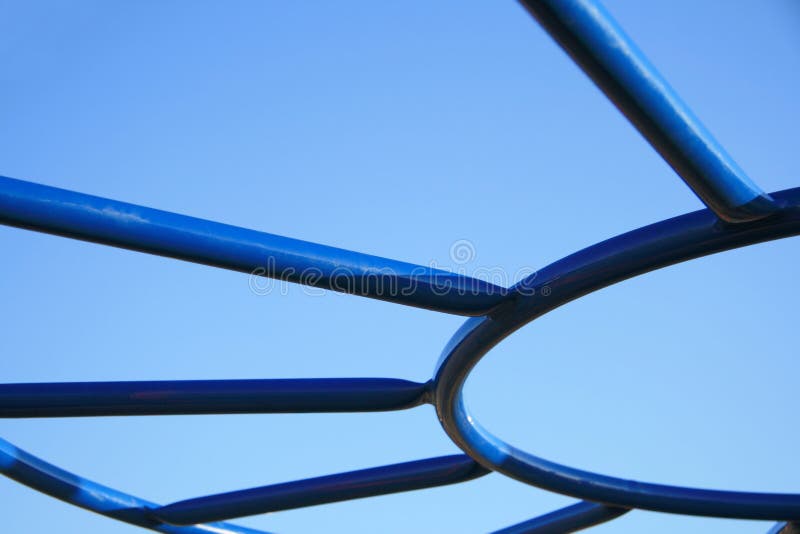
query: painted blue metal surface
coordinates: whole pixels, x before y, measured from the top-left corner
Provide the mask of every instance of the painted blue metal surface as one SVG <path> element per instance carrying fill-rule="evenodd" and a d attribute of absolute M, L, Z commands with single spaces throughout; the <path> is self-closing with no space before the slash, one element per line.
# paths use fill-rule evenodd
<path fill-rule="evenodd" d="M 800 534 L 800 526 L 796 523 L 791 523 L 783 522 L 776 524 L 769 530 L 767 534 Z"/>
<path fill-rule="evenodd" d="M 607 521 L 635 509 L 708 516 L 779 521 L 769 532 L 795 533 L 800 516 L 800 495 L 707 490 L 626 480 L 560 465 L 518 449 L 487 432 L 468 412 L 461 392 L 465 381 L 477 362 L 512 332 L 554 309 L 591 292 L 645 272 L 717 252 L 800 234 L 800 187 L 768 195 L 759 189 L 722 149 L 601 6 L 594 0 L 521 0 L 524 5 L 598 85 L 709 207 L 628 232 L 563 258 L 509 289 L 457 274 L 259 232 L 0 176 L 0 223 L 33 230 L 444 312 L 471 316 L 446 345 L 431 381 L 424 384 L 387 378 L 226 380 L 139 382 L 0 384 L 0 417 L 69 417 L 191 414 L 386 411 L 432 403 L 445 432 L 466 455 L 440 457 L 195 498 L 161 506 L 71 474 L 0 440 L 0 472 L 47 495 L 107 516 L 162 533 L 250 533 L 254 530 L 214 521 L 236 517 L 463 482 L 495 471 L 534 486 L 579 498 L 581 502 L 498 531 L 504 533 L 568 533 Z"/>
<path fill-rule="evenodd" d="M 489 470 L 485 469 L 467 455 L 452 455 L 315 478 L 197 498 L 171 504 L 152 511 L 153 516 L 163 522 L 178 525 L 189 525 L 334 502 L 445 485 L 466 481 L 488 474 Z"/>
<path fill-rule="evenodd" d="M 778 238 L 800 234 L 800 187 L 774 194 L 777 203 L 781 206 L 779 214 L 766 220 L 734 225 L 722 223 L 710 210 L 701 210 L 635 230 L 587 248 L 552 264 L 516 286 L 517 295 L 510 297 L 508 306 L 491 315 L 467 320 L 447 345 L 437 368 L 433 400 L 440 420 L 446 432 L 464 451 L 487 467 L 538 487 L 584 499 L 629 508 L 640 508 L 665 512 L 749 519 L 800 519 L 800 494 L 779 494 L 715 491 L 654 484 L 615 478 L 579 470 L 554 463 L 519 450 L 487 432 L 467 411 L 462 394 L 462 387 L 470 371 L 489 350 L 517 329 L 550 311 L 581 296 L 639 274 L 708 254 Z M 540 295 L 543 287 L 549 288 L 548 297 Z"/>
<path fill-rule="evenodd" d="M 600 504 L 583 501 L 573 505 L 497 531 L 493 534 L 560 534 L 566 532 L 573 532 L 591 527 L 614 519 L 630 511 L 629 509 L 611 507 Z"/>
<path fill-rule="evenodd" d="M 0 418 L 11 418 L 204 414 L 361 412 L 385 411 L 411 408 L 427 401 L 428 385 L 397 379 L 363 378 L 340 379 L 196 380 L 192 381 L 108 382 L 7 384 L 0 384 Z"/>
<path fill-rule="evenodd" d="M 753 220 L 769 215 L 774 209 L 772 199 L 755 185 L 705 128 L 600 3 L 592 0 L 520 0 L 527 9 L 632 123 L 692 189 L 702 201 L 722 218 L 730 222 Z"/>
<path fill-rule="evenodd" d="M 495 307 L 507 292 L 505 288 L 459 274 L 256 231 L 0 176 L 0 223 L 14 226 L 199 263 L 250 274 L 256 273 L 272 278 L 444 312 L 465 315 L 479 315 Z"/>
<path fill-rule="evenodd" d="M 48 463 L 16 447 L 0 438 L 0 473 L 41 492 L 75 505 L 111 518 L 159 532 L 170 534 L 266 534 L 260 531 L 224 523 L 216 523 L 183 527 L 166 524 L 151 517 L 150 510 L 159 507 L 153 503 L 83 478 Z"/>

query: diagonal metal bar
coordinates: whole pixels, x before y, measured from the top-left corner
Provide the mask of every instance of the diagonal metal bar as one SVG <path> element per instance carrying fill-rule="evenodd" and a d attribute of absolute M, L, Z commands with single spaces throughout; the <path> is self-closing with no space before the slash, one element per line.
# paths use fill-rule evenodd
<path fill-rule="evenodd" d="M 529 520 L 521 523 L 516 524 L 494 532 L 494 534 L 561 534 L 585 529 L 617 518 L 630 510 L 625 508 L 612 507 L 586 501 L 578 503 Z"/>
<path fill-rule="evenodd" d="M 508 293 L 507 289 L 478 279 L 459 274 L 247 229 L 0 176 L 0 224 L 4 224 L 208 265 L 438 311 L 463 315 L 482 315 L 497 306 Z"/>
<path fill-rule="evenodd" d="M 361 470 L 208 496 L 183 501 L 164 506 L 151 512 L 154 518 L 169 524 L 186 525 L 278 511 L 354 499 L 415 490 L 463 482 L 485 475 L 488 471 L 466 455 L 452 455 Z"/>
<path fill-rule="evenodd" d="M 83 478 L 46 462 L 16 447 L 0 438 L 0 473 L 47 495 L 111 518 L 152 530 L 168 534 L 268 534 L 262 531 L 224 523 L 217 523 L 179 527 L 160 522 L 149 515 L 149 511 L 159 505 L 153 503 Z"/>
<path fill-rule="evenodd" d="M 198 380 L 184 381 L 105 382 L 0 384 L 0 418 L 16 418 L 204 414 L 362 412 L 401 410 L 417 406 L 427 401 L 427 385 L 399 379 L 375 378 L 343 378 L 337 379 Z"/>
<path fill-rule="evenodd" d="M 549 490 L 618 505 L 584 501 L 500 530 L 497 534 L 536 534 L 574 532 L 618 517 L 633 507 L 676 513 L 757 519 L 796 519 L 800 495 L 716 491 L 637 482 L 577 470 L 522 452 L 484 431 L 465 410 L 461 390 L 469 371 L 485 353 L 520 326 L 571 300 L 621 280 L 683 260 L 800 233 L 800 188 L 776 193 L 773 197 L 760 190 L 724 151 L 596 0 L 520 0 L 697 194 L 711 208 L 634 230 L 561 259 L 510 290 L 457 274 L 264 233 L 22 181 L 0 177 L 0 223 L 438 311 L 474 316 L 451 338 L 432 381 L 424 384 L 402 380 L 374 378 L 8 384 L 0 386 L 0 418 L 237 413 L 355 412 L 407 409 L 426 402 L 435 403 L 442 425 L 456 444 L 471 454 L 438 457 L 196 498 L 161 506 L 87 480 L 45 462 L 0 439 L 0 473 L 65 502 L 135 525 L 170 534 L 257 534 L 254 530 L 215 521 L 230 518 L 458 483 L 496 471 Z M 795 522 L 774 524 L 771 534 L 799 531 Z M 757 221 L 744 225 L 720 224 L 720 218 L 730 223 Z"/>
<path fill-rule="evenodd" d="M 800 524 L 793 522 L 783 522 L 775 524 L 771 527 L 767 534 L 800 534 Z"/>
<path fill-rule="evenodd" d="M 706 129 L 598 1 L 594 0 L 519 0 L 525 7 L 631 122 L 705 204 L 721 218 L 729 222 L 741 222 L 759 219 L 771 214 L 775 209 L 771 198 L 750 179 Z"/>

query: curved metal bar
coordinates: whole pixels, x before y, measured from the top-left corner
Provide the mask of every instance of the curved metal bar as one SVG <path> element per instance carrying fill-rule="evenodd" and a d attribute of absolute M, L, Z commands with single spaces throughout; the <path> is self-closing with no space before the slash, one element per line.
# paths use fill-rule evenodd
<path fill-rule="evenodd" d="M 468 456 L 459 454 L 385 466 L 249 489 L 191 499 L 164 506 L 151 512 L 154 518 L 167 523 L 179 525 L 188 525 L 348 500 L 447 485 L 466 481 L 488 474 L 487 470 Z"/>
<path fill-rule="evenodd" d="M 502 533 L 558 533 L 578 530 L 618 517 L 634 507 L 665 512 L 749 519 L 789 520 L 772 526 L 771 533 L 797 532 L 800 515 L 800 495 L 707 490 L 637 482 L 588 472 L 551 462 L 515 448 L 484 430 L 467 412 L 461 389 L 471 370 L 489 350 L 520 327 L 571 300 L 633 276 L 704 255 L 764 241 L 800 234 L 800 187 L 770 196 L 758 188 L 715 140 L 596 0 L 519 0 L 677 172 L 711 210 L 701 210 L 629 232 L 566 257 L 509 289 L 457 274 L 17 180 L 0 177 L 0 223 L 18 227 L 449 313 L 472 316 L 455 334 L 444 351 L 431 384 L 389 379 L 343 379 L 133 382 L 0 385 L 0 417 L 50 417 L 222 413 L 282 413 L 398 410 L 433 401 L 444 430 L 468 455 L 447 456 L 190 499 L 162 507 L 74 475 L 37 458 L 0 439 L 0 473 L 53 497 L 125 522 L 166 533 L 257 534 L 255 530 L 222 523 L 199 525 L 195 523 L 456 483 L 482 476 L 494 470 L 533 485 L 588 500 L 498 531 Z"/>
<path fill-rule="evenodd" d="M 462 397 L 463 384 L 471 370 L 489 350 L 517 329 L 538 317 L 578 297 L 620 281 L 652 270 L 712 253 L 774 239 L 800 234 L 800 187 L 773 194 L 783 208 L 773 217 L 747 224 L 729 225 L 721 223 L 710 210 L 702 210 L 667 220 L 624 234 L 587 248 L 552 264 L 517 285 L 507 305 L 491 316 L 468 319 L 446 346 L 438 366 L 434 383 L 434 403 L 442 426 L 459 447 L 487 467 L 535 486 L 583 499 L 628 508 L 640 508 L 664 512 L 747 519 L 800 520 L 800 495 L 707 490 L 632 481 L 576 469 L 542 459 L 513 447 L 483 429 L 468 413 Z M 542 287 L 549 287 L 548 296 L 542 295 Z"/>
<path fill-rule="evenodd" d="M 338 379 L 197 380 L 189 381 L 0 384 L 0 418 L 65 417 L 200 414 L 365 412 L 399 410 L 411 408 L 427 402 L 428 385 L 397 379 L 371 378 L 344 378 Z"/>
<path fill-rule="evenodd" d="M 753 183 L 695 116 L 600 3 L 594 0 L 519 0 L 527 9 L 629 120 L 707 206 L 728 222 L 739 222 L 759 219 L 769 215 L 775 208 L 771 197 Z"/>
<path fill-rule="evenodd" d="M 151 517 L 150 511 L 158 505 L 80 477 L 46 462 L 18 448 L 0 438 L 0 473 L 43 493 L 72 504 L 114 519 L 159 532 L 170 534 L 266 534 L 266 532 L 224 523 L 217 523 L 179 527 L 160 522 Z"/>
<path fill-rule="evenodd" d="M 508 294 L 508 289 L 464 275 L 256 231 L 0 176 L 0 223 L 12 226 L 253 274 L 443 312 L 464 315 L 480 315 L 492 309 Z"/>
<path fill-rule="evenodd" d="M 630 511 L 630 509 L 605 506 L 601 504 L 583 501 L 575 504 L 532 519 L 521 523 L 516 524 L 494 532 L 493 534 L 562 534 L 579 531 L 614 519 Z"/>

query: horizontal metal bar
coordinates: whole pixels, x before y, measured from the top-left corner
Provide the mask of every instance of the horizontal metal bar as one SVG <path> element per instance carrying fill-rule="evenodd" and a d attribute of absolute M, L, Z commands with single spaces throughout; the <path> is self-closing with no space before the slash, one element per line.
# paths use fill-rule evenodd
<path fill-rule="evenodd" d="M 763 218 L 775 211 L 772 199 L 753 182 L 706 129 L 600 3 L 595 0 L 519 0 L 527 9 L 663 157 L 707 206 L 727 222 L 741 222 Z"/>
<path fill-rule="evenodd" d="M 284 379 L 109 382 L 0 384 L 0 418 L 11 418 L 203 414 L 358 412 L 401 410 L 414 407 L 426 402 L 428 385 L 399 379 L 375 378 L 339 378 L 335 379 Z"/>
<path fill-rule="evenodd" d="M 178 525 L 187 525 L 322 504 L 421 489 L 463 482 L 485 475 L 490 472 L 465 455 L 452 455 L 326 476 L 190 499 L 161 507 L 151 512 L 154 518 L 167 523 Z"/>
<path fill-rule="evenodd" d="M 256 231 L 0 176 L 0 223 L 12 226 L 159 255 L 266 277 L 438 311 L 463 315 L 482 315 L 498 305 L 508 293 L 507 289 L 464 275 Z"/>
<path fill-rule="evenodd" d="M 613 507 L 587 501 L 583 501 L 578 503 L 497 531 L 493 534 L 560 534 L 582 530 L 614 519 L 628 512 L 630 509 Z"/>
<path fill-rule="evenodd" d="M 16 447 L 0 438 L 0 473 L 47 495 L 108 517 L 155 531 L 170 534 L 266 534 L 265 532 L 226 523 L 217 523 L 179 527 L 160 522 L 151 517 L 150 510 L 159 505 L 116 490 L 81 477 L 50 464 Z"/>

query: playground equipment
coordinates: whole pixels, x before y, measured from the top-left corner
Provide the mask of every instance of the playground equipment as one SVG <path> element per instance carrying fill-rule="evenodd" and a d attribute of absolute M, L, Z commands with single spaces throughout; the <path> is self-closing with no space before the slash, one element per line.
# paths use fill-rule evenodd
<path fill-rule="evenodd" d="M 202 414 L 390 411 L 432 404 L 445 432 L 465 454 L 433 458 L 196 498 L 161 506 L 74 475 L 0 440 L 0 471 L 7 476 L 58 499 L 131 524 L 166 533 L 256 533 L 251 529 L 222 522 L 237 517 L 463 482 L 495 471 L 536 487 L 578 498 L 576 504 L 501 530 L 505 533 L 570 532 L 608 521 L 634 509 L 705 516 L 778 521 L 770 532 L 793 532 L 800 517 L 800 495 L 707 490 L 632 481 L 570 468 L 515 448 L 483 429 L 466 408 L 461 388 L 475 364 L 508 335 L 551 310 L 598 289 L 659 268 L 713 253 L 800 234 L 800 188 L 768 194 L 751 181 L 699 122 L 597 1 L 591 0 L 521 0 L 525 7 L 615 104 L 704 203 L 708 208 L 666 220 L 609 239 L 559 260 L 508 289 L 462 275 L 254 231 L 9 178 L 0 178 L 0 221 L 4 224 L 249 273 L 469 317 L 444 349 L 432 379 L 424 384 L 389 378 L 233 380 L 0 384 L 0 417 L 12 418 Z"/>

